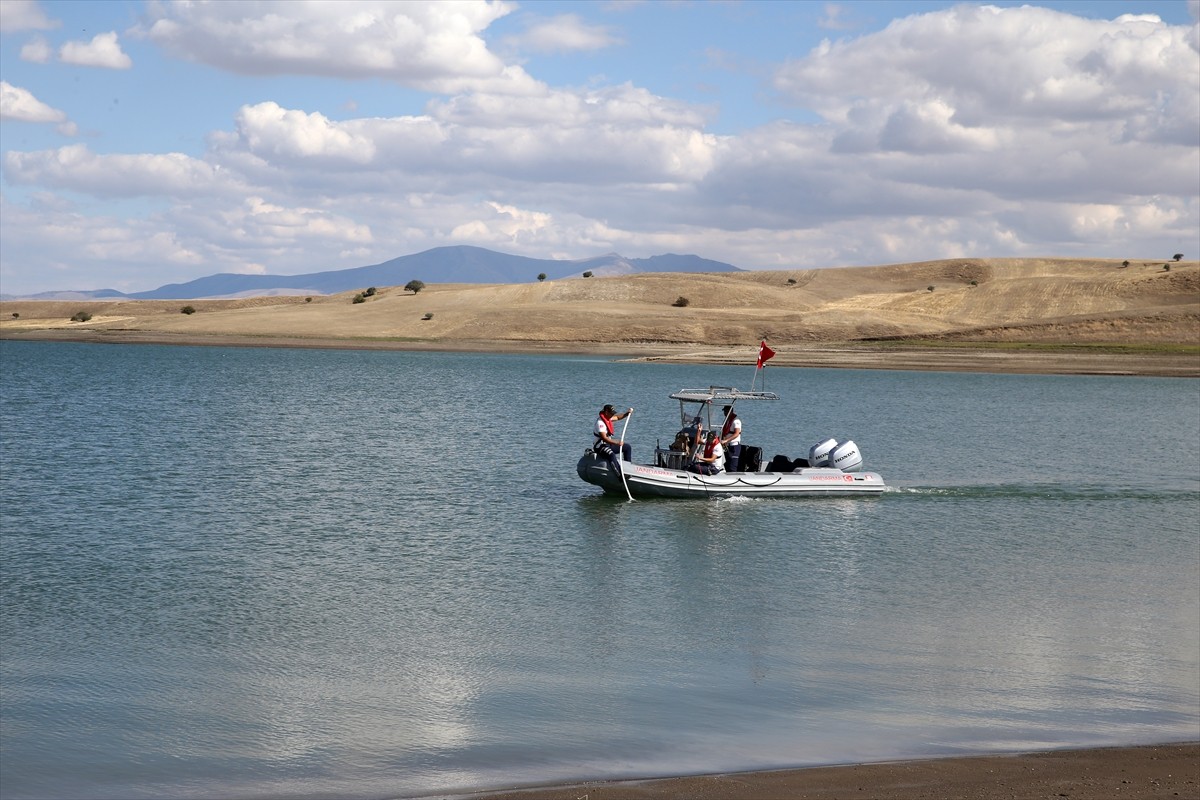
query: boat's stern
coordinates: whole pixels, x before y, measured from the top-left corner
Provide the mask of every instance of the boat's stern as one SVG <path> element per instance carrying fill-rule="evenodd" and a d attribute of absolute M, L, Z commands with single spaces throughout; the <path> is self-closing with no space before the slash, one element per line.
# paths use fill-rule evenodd
<path fill-rule="evenodd" d="M 577 473 L 583 481 L 601 487 L 607 492 L 626 494 L 620 474 L 614 472 L 609 461 L 588 449 L 577 463 Z"/>

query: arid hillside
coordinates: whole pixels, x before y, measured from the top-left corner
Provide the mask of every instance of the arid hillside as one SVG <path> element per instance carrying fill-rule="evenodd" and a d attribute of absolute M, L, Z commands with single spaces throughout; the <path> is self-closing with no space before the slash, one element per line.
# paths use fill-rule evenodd
<path fill-rule="evenodd" d="M 1136 261 L 1044 259 L 965 259 L 876 267 L 710 274 L 698 273 L 644 274 L 610 278 L 580 278 L 515 285 L 430 284 L 417 295 L 398 287 L 381 287 L 363 303 L 352 303 L 354 293 L 327 296 L 181 301 L 13 301 L 0 304 L 0 336 L 26 338 L 102 338 L 116 334 L 173 337 L 258 337 L 390 342 L 528 344 L 741 346 L 765 339 L 778 344 L 920 339 L 1031 343 L 1200 344 L 1200 262 Z M 92 315 L 87 322 L 69 320 L 80 310 Z M 184 305 L 194 306 L 194 314 L 179 313 Z"/>

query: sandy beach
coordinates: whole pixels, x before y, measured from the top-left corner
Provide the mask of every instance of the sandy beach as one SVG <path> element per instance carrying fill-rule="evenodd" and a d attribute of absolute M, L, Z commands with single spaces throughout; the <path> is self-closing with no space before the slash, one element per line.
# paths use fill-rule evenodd
<path fill-rule="evenodd" d="M 430 284 L 416 295 L 399 287 L 382 287 L 367 302 L 353 303 L 353 295 L 255 297 L 179 301 L 81 300 L 7 301 L 0 303 L 0 338 L 53 341 L 573 354 L 691 363 L 752 364 L 761 339 L 778 352 L 771 366 L 1150 376 L 1200 377 L 1200 262 L 1039 259 L 969 259 L 876 267 L 734 273 L 665 273 L 499 285 Z M 85 321 L 71 321 L 79 311 L 91 316 Z"/>
<path fill-rule="evenodd" d="M 1200 797 L 1200 745 L 1195 743 L 1122 748 L 1065 750 L 1028 754 L 951 758 L 876 764 L 840 766 L 625 782 L 602 782 L 470 795 L 475 800 L 802 800 L 949 800 L 959 798 L 975 800 L 1038 800 L 1064 798 L 1075 800 L 1110 800 L 1152 798 L 1181 798 L 1191 800 Z"/>

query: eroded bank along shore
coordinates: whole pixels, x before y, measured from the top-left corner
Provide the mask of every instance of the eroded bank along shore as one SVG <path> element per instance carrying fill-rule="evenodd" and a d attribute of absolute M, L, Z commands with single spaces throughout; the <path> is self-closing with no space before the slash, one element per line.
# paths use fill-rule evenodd
<path fill-rule="evenodd" d="M 1135 345 L 1093 344 L 1076 346 L 1044 343 L 926 342 L 914 341 L 792 343 L 778 345 L 769 367 L 833 368 L 1038 374 L 1139 376 L 1200 378 L 1200 347 L 1184 345 Z M 567 355 L 591 355 L 627 361 L 731 365 L 754 364 L 756 354 L 755 346 L 706 346 L 693 343 L 502 340 L 447 340 L 374 337 L 286 336 L 230 334 L 199 334 L 107 329 L 57 328 L 0 331 L 0 339 L 91 343 L 378 350 Z"/>
<path fill-rule="evenodd" d="M 592 782 L 567 786 L 469 794 L 473 800 L 703 800 L 848 800 L 853 797 L 874 800 L 943 800 L 947 798 L 970 798 L 974 800 L 1039 800 L 1065 798 L 1076 800 L 1200 799 L 1200 746 L 1196 742 L 1153 746 L 1095 749 L 1063 750 L 1015 755 L 980 756 L 702 776 L 640 781 Z"/>

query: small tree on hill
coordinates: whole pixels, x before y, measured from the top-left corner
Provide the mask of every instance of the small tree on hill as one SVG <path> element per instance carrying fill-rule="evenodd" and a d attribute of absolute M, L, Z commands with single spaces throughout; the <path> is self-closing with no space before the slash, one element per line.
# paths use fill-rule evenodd
<path fill-rule="evenodd" d="M 425 284 L 421 280 L 413 279 L 408 282 L 403 288 L 414 293 L 414 294 L 418 293 L 425 288 Z"/>
<path fill-rule="evenodd" d="M 687 307 L 690 302 L 687 297 L 681 296 L 673 303 L 673 306 L 678 307 Z"/>
<path fill-rule="evenodd" d="M 193 314 L 197 311 L 192 305 L 186 305 L 180 309 L 182 314 L 189 315 Z"/>
<path fill-rule="evenodd" d="M 92 320 L 92 313 L 82 310 L 77 312 L 70 319 L 77 322 L 86 322 Z"/>
<path fill-rule="evenodd" d="M 547 276 L 546 273 L 539 273 L 536 279 L 540 282 L 546 280 Z"/>
<path fill-rule="evenodd" d="M 590 271 L 586 271 L 582 273 L 582 277 L 587 278 L 593 277 L 593 273 Z"/>
<path fill-rule="evenodd" d="M 377 295 L 377 288 L 372 286 L 367 289 L 364 293 L 366 297 L 371 297 Z"/>
<path fill-rule="evenodd" d="M 1177 262 L 1181 261 L 1183 259 L 1184 255 L 1183 253 L 1177 253 L 1173 255 L 1173 260 Z"/>

